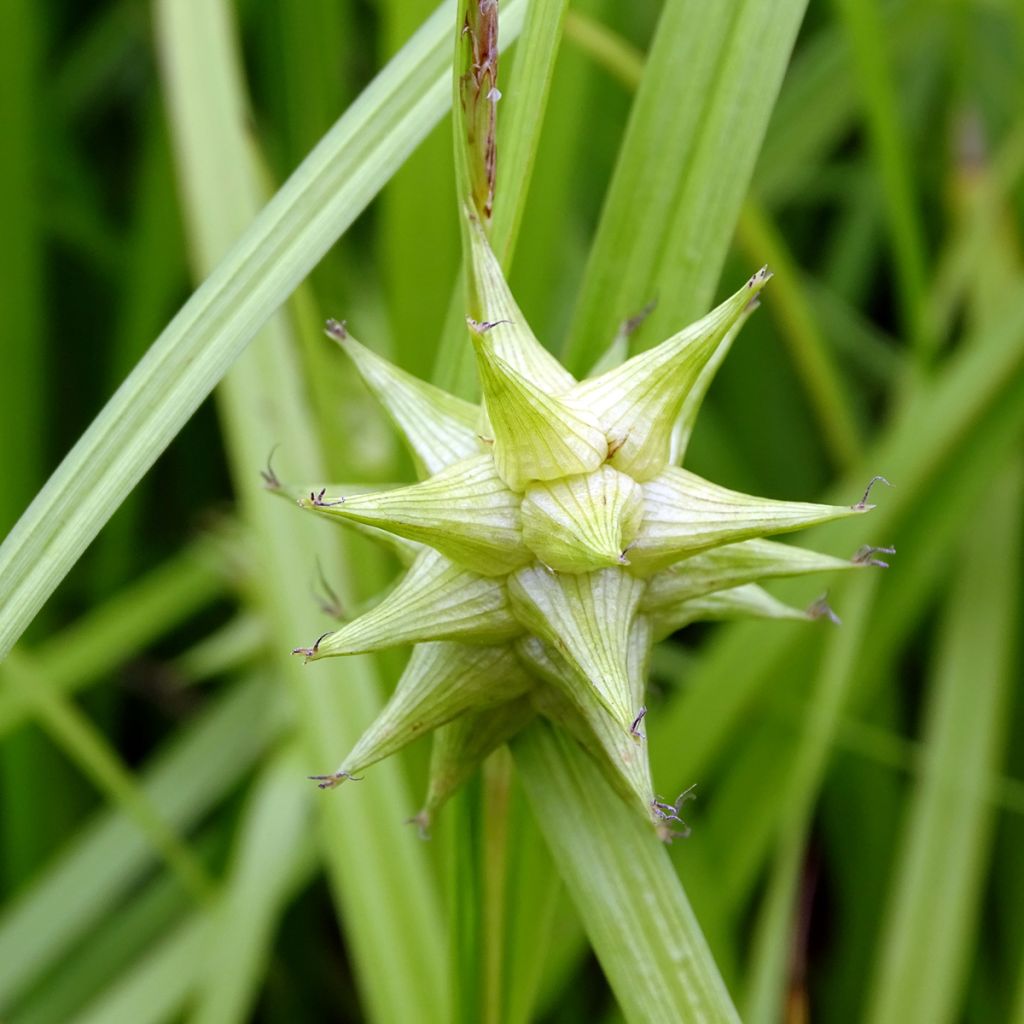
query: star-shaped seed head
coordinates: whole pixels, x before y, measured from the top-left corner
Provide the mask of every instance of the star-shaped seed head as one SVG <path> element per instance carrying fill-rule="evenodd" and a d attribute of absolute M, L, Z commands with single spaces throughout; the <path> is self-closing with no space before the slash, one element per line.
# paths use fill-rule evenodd
<path fill-rule="evenodd" d="M 771 277 L 764 267 L 716 309 L 655 347 L 625 360 L 625 341 L 642 316 L 628 321 L 591 378 L 579 381 L 534 337 L 506 282 L 489 240 L 496 194 L 497 0 L 460 0 L 454 78 L 455 153 L 467 271 L 467 342 L 474 352 L 482 396 L 480 406 L 456 397 L 393 366 L 354 339 L 343 321 L 328 321 L 327 332 L 349 358 L 410 448 L 420 482 L 377 494 L 347 494 L 319 485 L 297 500 L 300 507 L 359 529 L 394 548 L 408 568 L 396 586 L 370 611 L 294 652 L 309 661 L 411 644 L 414 652 L 391 700 L 334 773 L 314 778 L 325 789 L 339 785 L 424 734 L 434 732 L 434 747 L 425 807 L 412 819 L 424 835 L 443 801 L 495 750 L 540 714 L 569 732 L 593 756 L 615 788 L 666 840 L 677 833 L 683 796 L 671 805 L 657 797 L 651 780 L 644 727 L 647 666 L 653 644 L 694 620 L 744 618 L 836 619 L 823 599 L 806 611 L 786 606 L 758 585 L 768 578 L 884 566 L 869 547 L 849 561 L 806 551 L 764 538 L 869 510 L 868 494 L 851 507 L 787 502 L 736 493 L 679 468 L 695 419 L 711 379 Z M 269 468 L 264 479 L 277 494 L 284 488 Z"/>
<path fill-rule="evenodd" d="M 383 493 L 346 495 L 319 487 L 298 500 L 299 507 L 397 542 L 408 567 L 398 584 L 370 611 L 296 652 L 311 661 L 403 644 L 416 645 L 394 696 L 335 772 L 317 781 L 328 788 L 350 779 L 423 734 L 437 730 L 427 800 L 415 821 L 424 831 L 441 804 L 487 755 L 539 714 L 568 730 L 595 758 L 619 792 L 667 838 L 672 817 L 655 796 L 642 729 L 647 664 L 653 643 L 695 620 L 747 617 L 808 619 L 823 616 L 820 604 L 804 611 L 783 605 L 757 584 L 775 577 L 860 569 L 879 562 L 871 558 L 838 559 L 775 542 L 767 537 L 869 510 L 865 500 L 846 506 L 787 502 L 746 495 L 713 484 L 676 465 L 713 370 L 752 310 L 771 275 L 763 268 L 711 313 L 656 347 L 579 382 L 537 341 L 512 296 L 476 216 L 467 210 L 470 261 L 480 309 L 466 327 L 476 358 L 483 399 L 477 407 L 397 369 L 355 340 L 344 324 L 329 320 L 326 333 L 342 348 L 408 444 L 421 480 Z"/>

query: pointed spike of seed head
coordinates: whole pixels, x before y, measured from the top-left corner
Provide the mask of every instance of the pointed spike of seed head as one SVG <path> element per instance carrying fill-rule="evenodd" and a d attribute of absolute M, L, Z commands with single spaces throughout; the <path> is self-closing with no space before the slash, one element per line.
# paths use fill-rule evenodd
<path fill-rule="evenodd" d="M 486 340 L 486 349 L 536 387 L 551 395 L 563 394 L 576 383 L 572 375 L 536 338 L 509 290 L 500 266 L 478 221 L 466 212 L 470 251 L 468 271 L 477 294 L 477 308 L 471 309 L 467 319 L 472 339 Z M 489 325 L 482 331 L 473 330 L 473 325 Z"/>
<path fill-rule="evenodd" d="M 623 799 L 656 826 L 657 820 L 652 814 L 653 786 L 645 741 L 630 731 L 629 724 L 625 726 L 610 715 L 604 707 L 591 701 L 580 701 L 578 691 L 573 687 L 574 671 L 555 649 L 534 637 L 527 637 L 516 643 L 520 656 L 548 685 L 539 684 L 532 693 L 533 704 L 542 715 L 574 736 L 598 766 L 607 780 Z"/>
<path fill-rule="evenodd" d="M 361 653 L 430 640 L 457 640 L 462 642 L 492 644 L 507 641 L 522 632 L 522 627 L 512 613 L 504 582 L 466 570 L 434 551 L 426 549 L 394 589 L 376 606 L 341 629 L 323 637 L 307 660 Z"/>
<path fill-rule="evenodd" d="M 487 334 L 473 334 L 485 407 L 494 437 L 492 452 L 497 472 L 512 490 L 521 491 L 533 480 L 552 480 L 596 470 L 607 457 L 608 447 L 604 432 L 598 420 L 578 403 L 552 396 L 534 384 L 498 356 L 486 342 Z"/>
<path fill-rule="evenodd" d="M 595 412 L 607 432 L 611 464 L 640 482 L 652 478 L 668 465 L 675 419 L 686 398 L 729 331 L 749 314 L 750 298 L 764 287 L 770 275 L 763 271 L 751 277 L 747 284 L 705 317 L 654 348 L 633 357 L 621 366 L 595 378 L 583 382 L 574 389 L 573 395 Z"/>
<path fill-rule="evenodd" d="M 655 640 L 660 640 L 697 621 L 725 621 L 743 619 L 769 619 L 805 621 L 810 617 L 807 611 L 789 605 L 777 599 L 756 584 L 745 584 L 740 586 L 707 594 L 671 605 L 666 605 L 649 614 L 652 625 Z"/>
<path fill-rule="evenodd" d="M 677 414 L 672 429 L 669 450 L 669 465 L 678 465 L 682 463 L 705 396 L 719 369 L 730 352 L 733 343 L 756 306 L 748 306 L 743 314 L 729 330 L 724 334 L 687 393 Z"/>
<path fill-rule="evenodd" d="M 519 512 L 520 498 L 509 490 L 497 474 L 491 456 L 482 455 L 465 460 L 417 484 L 379 493 L 350 496 L 339 505 L 327 500 L 300 500 L 299 505 L 331 518 L 365 524 L 432 547 L 457 563 L 482 575 L 500 576 L 530 561 L 531 555 L 523 544 Z"/>
<path fill-rule="evenodd" d="M 708 549 L 668 566 L 651 577 L 641 604 L 642 611 L 653 611 L 720 590 L 767 579 L 800 576 L 823 572 L 847 571 L 861 567 L 862 563 L 832 556 L 769 540 L 757 538 Z"/>
<path fill-rule="evenodd" d="M 432 821 L 448 798 L 477 770 L 488 756 L 523 729 L 529 722 L 537 717 L 529 696 L 522 696 L 506 703 L 479 711 L 471 711 L 440 727 L 434 734 L 429 771 L 429 780 L 424 810 Z"/>
<path fill-rule="evenodd" d="M 367 768 L 401 749 L 416 739 L 471 711 L 479 711 L 509 702 L 527 692 L 534 684 L 509 646 L 472 646 L 450 642 L 429 642 L 416 646 L 391 698 L 339 767 L 337 774 L 351 775 Z"/>
<path fill-rule="evenodd" d="M 350 520 L 338 520 L 375 543 L 389 549 L 403 565 L 410 565 L 426 547 L 418 542 L 356 520 Z M 301 509 L 316 511 L 324 515 L 329 516 L 325 509 L 337 507 L 334 503 L 317 505 L 308 496 L 296 499 L 294 503 Z M 329 487 L 331 491 L 345 489 L 343 485 Z"/>
<path fill-rule="evenodd" d="M 369 389 L 397 429 L 411 452 L 420 477 L 431 475 L 481 451 L 476 429 L 480 414 L 479 407 L 454 396 L 395 366 L 360 343 L 347 332 L 343 322 L 329 320 L 326 332 L 347 355 Z"/>
<path fill-rule="evenodd" d="M 638 574 L 649 575 L 689 555 L 723 544 L 790 532 L 809 526 L 867 512 L 868 508 L 857 506 L 836 506 L 799 502 L 789 502 L 752 496 L 720 487 L 682 469 L 671 467 L 643 486 L 645 506 L 644 519 L 629 554 L 632 570 Z"/>

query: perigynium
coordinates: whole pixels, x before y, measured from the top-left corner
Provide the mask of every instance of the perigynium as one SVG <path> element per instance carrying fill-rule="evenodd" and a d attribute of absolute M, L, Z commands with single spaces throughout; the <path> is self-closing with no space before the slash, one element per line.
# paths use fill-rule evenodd
<path fill-rule="evenodd" d="M 296 652 L 311 661 L 405 644 L 416 645 L 393 697 L 335 772 L 316 777 L 323 788 L 334 787 L 428 732 L 436 731 L 426 803 L 417 820 L 424 829 L 447 797 L 487 756 L 539 713 L 571 732 L 597 761 L 615 787 L 669 838 L 679 810 L 654 796 L 643 729 L 645 676 L 653 644 L 695 620 L 748 617 L 812 619 L 831 612 L 820 601 L 807 611 L 788 607 L 757 585 L 762 579 L 879 565 L 869 548 L 847 561 L 763 538 L 869 510 L 867 496 L 849 507 L 789 502 L 751 496 L 717 486 L 677 466 L 710 381 L 771 275 L 763 268 L 714 311 L 657 346 L 579 382 L 537 341 L 515 302 L 474 212 L 466 211 L 471 269 L 483 316 L 467 320 L 484 400 L 478 407 L 404 373 L 356 341 L 342 322 L 328 321 L 327 332 L 344 350 L 408 444 L 422 481 L 376 494 L 342 495 L 325 488 L 298 499 L 300 507 L 355 526 L 394 546 L 409 568 L 396 586 L 372 610 Z"/>

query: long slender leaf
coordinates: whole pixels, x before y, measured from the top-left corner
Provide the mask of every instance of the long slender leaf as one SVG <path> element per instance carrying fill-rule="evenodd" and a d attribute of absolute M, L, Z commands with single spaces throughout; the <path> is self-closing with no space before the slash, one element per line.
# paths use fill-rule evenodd
<path fill-rule="evenodd" d="M 892 898 L 879 951 L 867 1019 L 874 1022 L 916 1021 L 940 1023 L 960 1019 L 965 978 L 973 946 L 981 888 L 994 814 L 984 797 L 987 779 L 1000 763 L 1005 734 L 1005 715 L 1012 679 L 1014 622 L 1020 603 L 1020 586 L 1015 570 L 1021 551 L 1021 515 L 1024 485 L 1019 459 L 989 493 L 979 511 L 979 519 L 964 543 L 956 583 L 950 591 L 942 638 L 937 651 L 925 738 L 926 752 L 921 779 L 909 807 L 901 853 L 892 878 Z M 955 808 L 955 825 L 950 827 L 950 808 Z"/>
<path fill-rule="evenodd" d="M 0 376 L 0 511 L 0 535 L 8 532 L 43 475 L 46 434 L 45 391 L 47 354 L 44 329 L 43 228 L 41 212 L 39 106 L 45 22 L 36 5 L 26 0 L 15 0 L 0 11 L 0 122 L 4 127 L 6 157 L 0 168 L 0 219 L 5 225 L 5 243 L 0 249 L 0 323 L 4 323 L 4 371 Z M 5 809 L 0 834 L 5 852 L 3 871 L 8 885 L 15 886 L 27 877 L 50 841 L 49 835 L 58 832 L 59 809 L 40 801 L 47 751 L 39 735 L 27 731 L 0 749 L 0 798 Z"/>
<path fill-rule="evenodd" d="M 51 865 L 47 865 L 37 879 L 5 907 L 0 923 L 0 1010 L 6 1011 L 29 984 L 57 962 L 124 893 L 152 861 L 152 848 L 123 814 L 107 810 L 96 817 Z M 266 678 L 258 678 L 232 688 L 197 724 L 186 730 L 143 774 L 142 784 L 148 799 L 162 810 L 166 821 L 183 832 L 236 785 L 283 727 L 283 710 Z"/>
<path fill-rule="evenodd" d="M 207 913 L 182 898 L 182 890 L 176 879 L 168 873 L 161 873 L 134 893 L 132 898 L 105 915 L 90 931 L 87 941 L 76 946 L 73 956 L 64 957 L 57 968 L 43 976 L 19 1004 L 11 1018 L 12 1024 L 54 1024 L 66 1021 L 129 971 L 130 966 L 189 917 Z M 216 820 L 195 840 L 195 848 L 205 862 L 210 862 L 220 854 L 223 843 Z"/>
<path fill-rule="evenodd" d="M 265 768 L 252 789 L 221 903 L 215 912 L 207 937 L 206 954 L 198 960 L 202 965 L 200 995 L 190 1018 L 196 1024 L 225 1024 L 248 1021 L 270 946 L 276 919 L 292 889 L 301 864 L 313 862 L 313 847 L 308 834 L 311 791 L 303 801 L 295 792 L 294 779 L 301 774 L 301 761 L 291 749 Z"/>
<path fill-rule="evenodd" d="M 73 1024 L 157 1024 L 173 1019 L 183 1009 L 189 993 L 193 967 L 202 956 L 209 938 L 210 922 L 208 915 L 197 915 L 180 924 L 119 979 L 118 983 L 103 993 L 71 1019 Z"/>
<path fill-rule="evenodd" d="M 289 653 L 314 626 L 306 624 L 305 581 L 296 569 L 313 565 L 323 542 L 318 525 L 264 493 L 256 471 L 275 442 L 280 442 L 305 479 L 322 480 L 325 467 L 298 375 L 289 323 L 279 315 L 227 377 L 219 393 L 230 458 L 246 516 L 258 538 L 264 584 L 260 591 L 273 628 L 279 669 L 297 699 L 306 759 L 331 766 L 352 746 L 381 704 L 370 659 L 350 659 L 343 669 L 307 668 Z M 444 1020 L 446 998 L 437 899 L 422 847 L 402 823 L 411 802 L 396 762 L 375 772 L 374 787 L 322 795 L 323 856 L 336 888 L 342 924 L 359 967 L 358 976 L 369 1016 L 381 1021 Z M 158 4 L 158 33 L 189 232 L 200 270 L 216 260 L 234 232 L 260 202 L 259 164 L 244 129 L 246 103 L 228 7 L 224 4 L 173 2 Z M 331 678 L 345 677 L 344 691 L 326 686 Z M 406 986 L 393 985 L 395 970 L 406 979 Z M 244 1003 L 254 994 L 239 992 L 236 998 Z"/>

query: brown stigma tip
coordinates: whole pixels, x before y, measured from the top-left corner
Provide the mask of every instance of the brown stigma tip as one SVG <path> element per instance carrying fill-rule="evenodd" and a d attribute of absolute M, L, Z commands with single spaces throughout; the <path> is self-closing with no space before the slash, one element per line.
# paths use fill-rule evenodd
<path fill-rule="evenodd" d="M 357 777 L 348 772 L 343 770 L 337 772 L 325 775 L 319 775 L 309 776 L 308 779 L 317 782 L 320 789 L 331 789 L 335 788 L 345 781 L 361 781 L 363 777 Z"/>
<path fill-rule="evenodd" d="M 343 320 L 327 319 L 324 326 L 325 334 L 332 339 L 339 341 L 345 340 L 348 336 L 347 331 L 347 322 Z"/>
<path fill-rule="evenodd" d="M 637 739 L 641 740 L 646 739 L 645 734 L 640 731 L 640 726 L 647 713 L 647 706 L 641 706 L 629 729 L 630 735 Z"/>
<path fill-rule="evenodd" d="M 430 840 L 430 828 L 432 821 L 430 813 L 427 809 L 423 809 L 415 815 L 406 820 L 405 824 L 412 824 L 416 826 L 418 836 L 421 840 L 426 841 Z"/>
<path fill-rule="evenodd" d="M 282 487 L 281 482 L 272 466 L 272 460 L 275 453 L 280 446 L 279 442 L 273 446 L 267 458 L 265 468 L 259 471 L 266 489 L 273 492 L 281 491 Z"/>
<path fill-rule="evenodd" d="M 807 617 L 812 620 L 826 619 L 837 626 L 842 626 L 841 620 L 831 607 L 827 599 L 828 595 L 824 594 L 810 605 L 806 612 Z"/>
<path fill-rule="evenodd" d="M 851 559 L 854 564 L 861 565 L 867 565 L 885 568 L 889 568 L 889 563 L 874 557 L 877 554 L 884 554 L 891 555 L 896 553 L 895 546 L 875 546 L 865 545 L 858 550 Z"/>
<path fill-rule="evenodd" d="M 327 631 L 320 635 L 311 647 L 300 647 L 293 649 L 291 653 L 302 655 L 307 661 L 313 658 L 317 655 L 321 642 L 334 631 Z"/>
<path fill-rule="evenodd" d="M 503 324 L 511 325 L 512 321 L 506 319 L 495 321 L 479 321 L 467 316 L 466 321 L 468 326 L 475 334 L 482 335 L 497 326 Z"/>
<path fill-rule="evenodd" d="M 868 499 L 875 484 L 880 482 L 889 487 L 895 486 L 883 476 L 876 475 L 871 478 L 860 501 L 850 507 L 857 511 L 868 511 L 876 506 L 868 504 Z"/>

